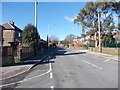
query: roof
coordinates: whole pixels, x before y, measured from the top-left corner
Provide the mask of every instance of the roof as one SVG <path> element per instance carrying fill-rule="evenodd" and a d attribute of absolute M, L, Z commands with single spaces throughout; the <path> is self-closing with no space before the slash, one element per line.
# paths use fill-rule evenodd
<path fill-rule="evenodd" d="M 5 23 L 0 26 L 3 26 L 4 28 L 4 30 L 15 30 L 21 32 L 22 32 L 22 30 L 13 24 L 15 23 L 11 21 L 6 23 Z"/>

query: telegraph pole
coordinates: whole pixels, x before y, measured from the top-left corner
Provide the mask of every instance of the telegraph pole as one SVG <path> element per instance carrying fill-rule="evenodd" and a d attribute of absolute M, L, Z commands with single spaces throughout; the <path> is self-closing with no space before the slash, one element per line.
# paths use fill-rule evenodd
<path fill-rule="evenodd" d="M 100 23 L 100 12 L 98 12 L 98 25 L 99 37 L 99 52 L 102 52 L 101 43 L 101 36 Z"/>
<path fill-rule="evenodd" d="M 38 3 L 37 0 L 35 0 L 35 26 L 37 29 L 37 7 Z"/>

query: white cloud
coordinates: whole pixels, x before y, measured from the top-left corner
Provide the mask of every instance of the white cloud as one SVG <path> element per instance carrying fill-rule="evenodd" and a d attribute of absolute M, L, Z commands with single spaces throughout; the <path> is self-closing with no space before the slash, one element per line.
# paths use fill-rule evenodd
<path fill-rule="evenodd" d="M 71 17 L 66 16 L 64 17 L 67 21 L 72 22 L 73 22 L 75 18 L 71 18 Z"/>

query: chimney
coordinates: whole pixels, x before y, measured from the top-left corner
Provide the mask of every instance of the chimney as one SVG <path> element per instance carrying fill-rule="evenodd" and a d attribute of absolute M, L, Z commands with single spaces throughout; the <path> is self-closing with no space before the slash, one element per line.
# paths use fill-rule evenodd
<path fill-rule="evenodd" d="M 13 25 L 14 25 L 14 22 L 13 21 L 9 21 L 10 24 Z"/>

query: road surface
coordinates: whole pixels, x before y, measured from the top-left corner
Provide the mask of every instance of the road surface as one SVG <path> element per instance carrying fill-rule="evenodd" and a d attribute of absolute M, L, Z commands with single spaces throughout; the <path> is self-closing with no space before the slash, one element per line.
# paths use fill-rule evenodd
<path fill-rule="evenodd" d="M 27 74 L 23 80 L 17 83 L 16 88 L 118 88 L 118 62 L 114 60 L 110 60 L 103 57 L 95 54 L 91 54 L 86 52 L 81 52 L 78 50 L 72 50 L 60 47 L 58 47 L 51 52 L 49 57 L 48 58 L 49 62 L 45 62 L 36 66 L 31 72 Z"/>

